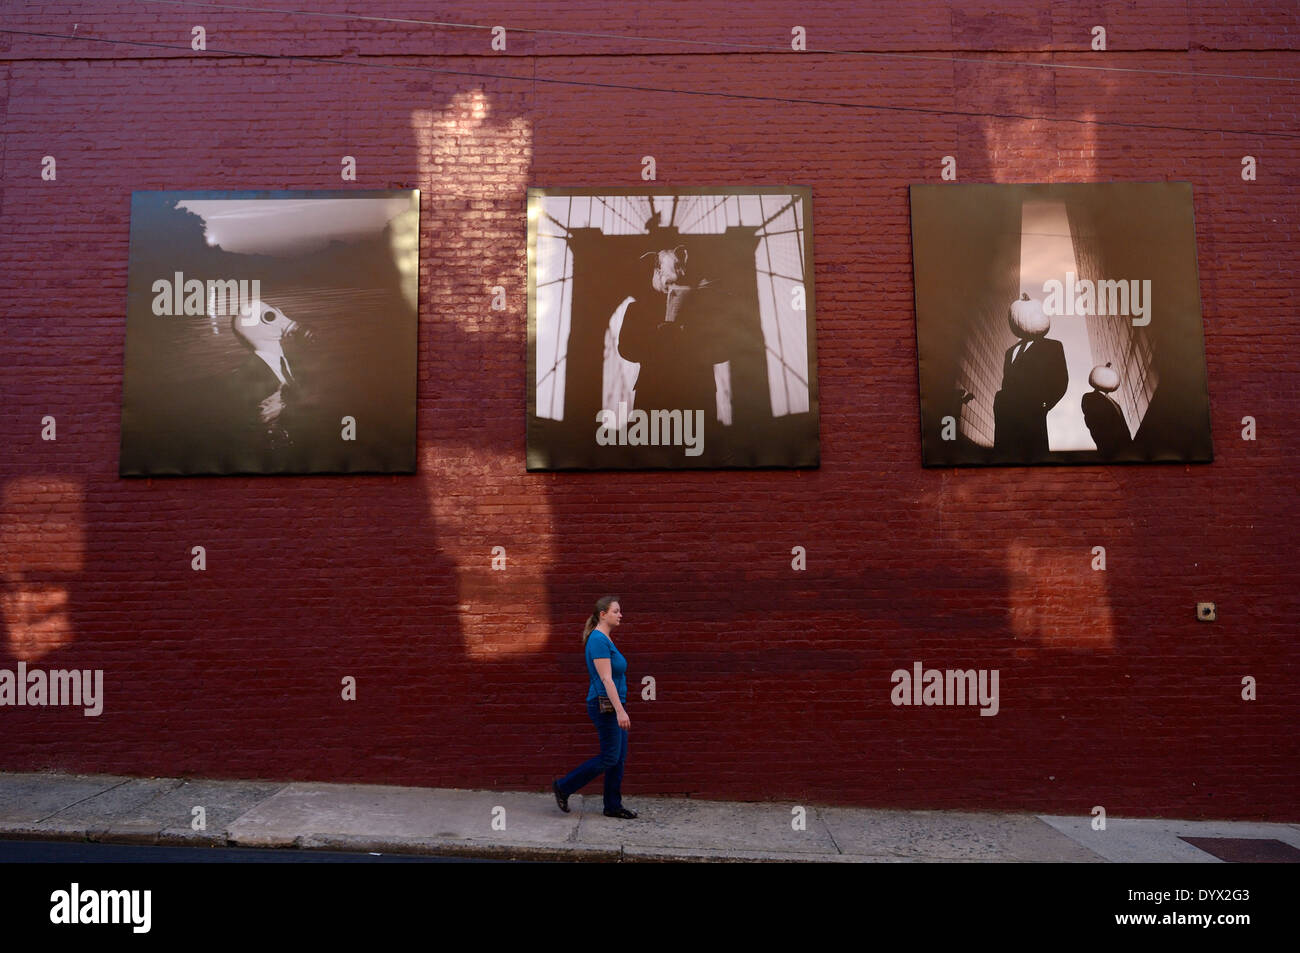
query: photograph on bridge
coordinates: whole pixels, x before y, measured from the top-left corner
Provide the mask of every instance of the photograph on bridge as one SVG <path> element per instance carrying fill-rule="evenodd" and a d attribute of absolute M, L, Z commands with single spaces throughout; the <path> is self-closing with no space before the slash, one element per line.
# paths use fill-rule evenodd
<path fill-rule="evenodd" d="M 528 470 L 813 467 L 820 465 L 812 255 L 811 190 L 805 187 L 641 188 L 617 189 L 529 189 L 527 461 Z"/>

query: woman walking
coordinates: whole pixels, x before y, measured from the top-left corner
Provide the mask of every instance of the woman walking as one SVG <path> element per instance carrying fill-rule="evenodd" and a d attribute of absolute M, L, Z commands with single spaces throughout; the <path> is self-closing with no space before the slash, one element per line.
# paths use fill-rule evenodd
<path fill-rule="evenodd" d="M 630 721 L 624 706 L 626 702 L 626 660 L 612 642 L 611 633 L 621 624 L 621 610 L 617 596 L 605 596 L 596 601 L 595 610 L 587 620 L 583 635 L 586 663 L 589 675 L 587 706 L 589 716 L 596 726 L 600 742 L 600 753 L 551 785 L 560 810 L 569 813 L 568 797 L 582 788 L 599 774 L 604 772 L 604 814 L 611 817 L 636 818 L 637 814 L 622 805 L 620 790 L 627 750 Z"/>

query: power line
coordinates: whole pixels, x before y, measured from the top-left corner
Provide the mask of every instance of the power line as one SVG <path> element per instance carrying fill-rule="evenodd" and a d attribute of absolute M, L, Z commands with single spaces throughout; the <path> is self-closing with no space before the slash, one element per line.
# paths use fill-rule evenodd
<path fill-rule="evenodd" d="M 897 106 L 816 99 L 625 84 L 456 70 L 311 56 L 208 48 L 205 52 L 233 57 L 313 63 L 324 65 L 469 77 L 481 80 L 498 80 L 645 93 L 721 98 L 731 100 L 856 109 L 966 118 L 991 118 L 1108 127 L 1221 134 L 1294 140 L 1300 138 L 1300 134 L 1239 129 L 1230 129 L 1059 117 L 1024 114 Z M 0 33 L 163 49 L 186 54 L 186 58 L 193 58 L 190 47 L 143 41 L 0 29 Z"/>
<path fill-rule="evenodd" d="M 947 63 L 961 62 L 997 66 L 1130 73 L 1293 83 L 1300 82 L 1300 78 L 1153 69 L 1134 67 L 1113 67 L 1092 65 L 996 60 L 967 57 L 928 55 L 917 53 L 812 48 L 803 52 L 821 54 L 910 59 Z M 470 30 L 493 30 L 492 25 L 342 13 L 258 7 L 198 0 L 139 0 L 143 2 L 174 6 L 309 17 L 391 23 Z M 609 39 L 650 43 L 678 44 L 727 50 L 747 50 L 788 54 L 792 52 L 788 47 L 728 41 L 666 37 L 522 27 L 507 27 L 507 32 L 591 39 Z"/>

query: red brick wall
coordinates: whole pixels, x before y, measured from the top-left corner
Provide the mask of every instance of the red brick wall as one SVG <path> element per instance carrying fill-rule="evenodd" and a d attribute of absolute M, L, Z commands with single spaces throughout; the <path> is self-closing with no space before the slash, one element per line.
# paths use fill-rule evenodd
<path fill-rule="evenodd" d="M 539 791 L 594 750 L 578 636 L 592 600 L 608 590 L 621 594 L 630 687 L 653 675 L 658 699 L 634 697 L 626 792 L 912 807 L 1295 819 L 1297 815 L 1296 379 L 1297 63 L 1300 17 L 1294 2 L 996 3 L 861 4 L 427 3 L 387 0 L 366 14 L 640 37 L 635 39 L 510 32 L 506 53 L 491 53 L 487 31 L 152 4 L 8 3 L 0 29 L 79 36 L 67 39 L 1 33 L 0 358 L 0 571 L 4 577 L 0 667 L 103 668 L 106 710 L 0 708 L 0 769 L 353 781 Z M 340 189 L 339 157 L 358 158 L 357 188 L 421 188 L 419 473 L 413 477 L 119 479 L 117 475 L 130 191 L 150 189 Z M 822 456 L 820 471 L 525 474 L 525 187 L 638 184 L 644 154 L 656 156 L 660 184 L 807 184 L 813 187 Z M 938 181 L 942 156 L 956 156 L 959 182 L 1192 181 L 1216 456 L 1213 465 L 944 470 L 921 469 L 907 185 Z M 914 663 L 1000 670 L 1001 712 L 890 705 L 890 672 Z M 904 57 L 787 52 L 795 23 L 815 50 L 885 51 Z M 1010 63 L 1100 66 L 1149 72 L 1049 69 Z M 509 289 L 509 311 L 490 310 L 491 285 Z M 1096 24 L 1107 26 L 1109 53 L 1088 50 Z M 1196 602 L 1217 602 L 1219 622 L 1197 622 Z M 188 49 L 193 25 L 206 27 L 208 53 Z M 1258 181 L 1241 181 L 1241 156 L 1258 157 Z M 41 181 L 42 156 L 57 157 L 57 181 Z M 1240 699 L 1244 675 L 1258 679 L 1258 701 Z M 193 546 L 207 547 L 207 571 L 189 568 Z M 345 675 L 358 679 L 357 701 L 339 699 Z M 40 439 L 43 416 L 57 418 L 57 441 Z M 807 571 L 791 570 L 794 545 L 807 547 Z M 489 569 L 496 545 L 507 547 L 507 571 Z M 1240 439 L 1244 415 L 1257 419 L 1258 440 Z M 1107 571 L 1089 568 L 1096 545 L 1106 546 Z"/>

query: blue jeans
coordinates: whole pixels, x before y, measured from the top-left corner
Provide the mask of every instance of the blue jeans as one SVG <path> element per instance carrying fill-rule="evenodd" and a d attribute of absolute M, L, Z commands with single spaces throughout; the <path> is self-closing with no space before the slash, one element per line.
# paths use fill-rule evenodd
<path fill-rule="evenodd" d="M 561 793 L 567 796 L 578 791 L 599 774 L 604 773 L 604 811 L 616 811 L 622 808 L 621 795 L 621 786 L 628 745 L 628 732 L 618 726 L 616 712 L 600 713 L 598 699 L 592 699 L 587 702 L 588 714 L 598 730 L 600 745 L 600 754 L 588 760 L 557 782 Z"/>

